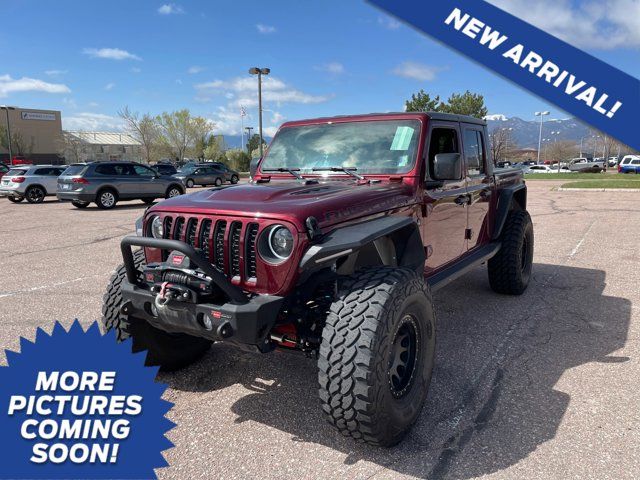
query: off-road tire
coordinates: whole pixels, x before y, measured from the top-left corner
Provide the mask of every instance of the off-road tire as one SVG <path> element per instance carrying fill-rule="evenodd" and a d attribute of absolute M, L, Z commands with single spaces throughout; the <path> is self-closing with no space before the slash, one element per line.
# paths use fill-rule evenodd
<path fill-rule="evenodd" d="M 89 206 L 90 202 L 73 200 L 71 202 L 73 206 L 79 209 L 83 209 Z"/>
<path fill-rule="evenodd" d="M 95 201 L 98 207 L 104 210 L 111 209 L 115 207 L 118 201 L 118 196 L 116 191 L 110 188 L 105 189 L 101 190 L 97 193 Z M 106 194 L 110 194 L 113 195 L 113 202 L 111 203 L 107 201 Z"/>
<path fill-rule="evenodd" d="M 506 220 L 501 237 L 501 247 L 497 254 L 488 261 L 488 275 L 491 288 L 498 293 L 514 295 L 520 295 L 525 291 L 530 281 L 532 269 L 534 245 L 534 237 L 532 221 L 528 212 L 524 210 L 512 210 Z"/>
<path fill-rule="evenodd" d="M 24 199 L 24 197 L 20 196 L 16 196 L 18 197 L 7 197 L 10 202 L 15 203 L 19 203 L 23 201 Z"/>
<path fill-rule="evenodd" d="M 186 182 L 186 187 L 188 188 L 192 188 L 196 185 L 195 184 L 194 180 L 190 179 L 189 178 Z"/>
<path fill-rule="evenodd" d="M 43 187 L 37 186 L 32 186 L 27 189 L 25 193 L 25 197 L 28 203 L 35 204 L 43 202 L 46 195 L 46 192 Z"/>
<path fill-rule="evenodd" d="M 236 175 L 232 175 L 230 182 L 233 184 L 237 184 L 239 181 L 239 177 Z"/>
<path fill-rule="evenodd" d="M 327 418 L 342 434 L 376 446 L 392 446 L 399 442 L 417 419 L 426 398 L 434 363 L 436 329 L 431 293 L 423 278 L 414 271 L 406 268 L 374 267 L 358 271 L 341 283 L 337 299 L 331 306 L 323 332 L 318 362 L 321 405 Z M 403 390 L 393 389 L 391 363 L 395 342 L 400 331 L 408 325 L 416 331 L 414 362 Z"/>
<path fill-rule="evenodd" d="M 163 371 L 173 371 L 190 365 L 203 355 L 210 348 L 211 342 L 204 339 L 184 334 L 171 334 L 158 329 L 141 319 L 130 319 L 119 313 L 122 301 L 121 285 L 126 276 L 124 265 L 120 265 L 113 274 L 103 298 L 102 315 L 102 323 L 105 330 L 115 330 L 117 339 L 121 341 L 131 337 L 133 342 L 132 349 L 135 353 L 147 349 L 146 365 L 159 365 Z M 134 252 L 135 265 L 139 272 L 144 262 L 144 255 L 142 249 Z"/>

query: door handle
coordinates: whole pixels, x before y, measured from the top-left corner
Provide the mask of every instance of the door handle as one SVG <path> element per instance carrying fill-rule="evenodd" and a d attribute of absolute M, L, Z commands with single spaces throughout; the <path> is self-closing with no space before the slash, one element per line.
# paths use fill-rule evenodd
<path fill-rule="evenodd" d="M 457 205 L 465 205 L 469 203 L 470 203 L 470 199 L 469 195 L 460 195 L 454 200 Z"/>

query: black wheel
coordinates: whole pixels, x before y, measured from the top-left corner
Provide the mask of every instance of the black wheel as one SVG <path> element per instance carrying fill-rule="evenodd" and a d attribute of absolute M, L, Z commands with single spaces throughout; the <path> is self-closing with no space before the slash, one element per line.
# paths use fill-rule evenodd
<path fill-rule="evenodd" d="M 189 179 L 186 182 L 187 189 L 188 188 L 193 188 L 195 184 L 194 181 L 195 180 Z"/>
<path fill-rule="evenodd" d="M 221 186 L 223 182 L 221 178 L 219 178 L 219 177 L 215 179 L 215 181 L 214 185 L 217 187 Z"/>
<path fill-rule="evenodd" d="M 74 200 L 71 202 L 74 207 L 81 209 L 86 208 L 89 204 L 90 202 Z"/>
<path fill-rule="evenodd" d="M 496 255 L 488 261 L 488 271 L 491 288 L 496 292 L 505 294 L 520 295 L 525 291 L 530 281 L 532 269 L 534 246 L 534 235 L 532 222 L 528 211 L 514 210 L 508 214 L 501 237 L 502 246 Z"/>
<path fill-rule="evenodd" d="M 116 204 L 118 199 L 117 194 L 114 190 L 110 189 L 104 189 L 97 194 L 96 201 L 97 206 L 102 209 L 109 209 L 114 208 Z"/>
<path fill-rule="evenodd" d="M 149 205 L 154 204 L 155 200 L 154 198 L 145 198 L 141 200 L 146 204 Z"/>
<path fill-rule="evenodd" d="M 103 297 L 102 316 L 102 323 L 105 330 L 115 330 L 117 339 L 121 341 L 131 337 L 133 342 L 132 348 L 134 352 L 147 350 L 146 365 L 157 365 L 166 371 L 173 371 L 187 366 L 195 361 L 209 349 L 211 342 L 207 340 L 184 334 L 169 334 L 150 325 L 144 320 L 124 317 L 120 312 L 120 308 L 122 301 L 121 285 L 126 276 L 124 265 L 120 265 L 114 273 Z M 134 252 L 134 260 L 139 271 L 144 263 L 144 257 L 143 250 Z"/>
<path fill-rule="evenodd" d="M 232 175 L 231 180 L 230 180 L 232 184 L 237 184 L 239 181 L 239 177 L 236 175 Z"/>
<path fill-rule="evenodd" d="M 166 193 L 165 198 L 172 198 L 183 194 L 183 192 L 181 188 L 175 185 L 173 185 L 168 188 Z"/>
<path fill-rule="evenodd" d="M 27 189 L 25 196 L 28 202 L 33 204 L 38 203 L 42 203 L 46 195 L 45 191 L 42 187 L 38 186 L 32 186 Z"/>
<path fill-rule="evenodd" d="M 14 197 L 7 197 L 10 202 L 15 203 L 19 203 L 23 201 L 24 199 L 24 197 L 20 196 L 16 196 Z"/>
<path fill-rule="evenodd" d="M 332 304 L 323 333 L 318 362 L 321 403 L 329 421 L 343 434 L 377 446 L 392 446 L 400 441 L 417 418 L 425 401 L 433 369 L 435 349 L 435 318 L 430 291 L 424 280 L 414 271 L 406 268 L 374 267 L 359 271 L 343 282 L 337 300 Z"/>

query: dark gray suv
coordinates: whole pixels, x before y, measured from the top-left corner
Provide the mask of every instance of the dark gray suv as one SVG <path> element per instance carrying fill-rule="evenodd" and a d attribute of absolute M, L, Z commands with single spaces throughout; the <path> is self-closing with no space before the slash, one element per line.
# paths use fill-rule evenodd
<path fill-rule="evenodd" d="M 149 204 L 158 198 L 168 198 L 183 194 L 186 190 L 180 181 L 170 176 L 159 175 L 156 171 L 146 166 L 134 162 L 118 161 L 111 162 L 98 162 L 74 164 L 68 167 L 58 179 L 57 196 L 60 201 L 71 201 L 76 208 L 84 208 L 94 201 L 100 209 L 109 209 L 114 207 L 118 201 L 139 199 Z"/>

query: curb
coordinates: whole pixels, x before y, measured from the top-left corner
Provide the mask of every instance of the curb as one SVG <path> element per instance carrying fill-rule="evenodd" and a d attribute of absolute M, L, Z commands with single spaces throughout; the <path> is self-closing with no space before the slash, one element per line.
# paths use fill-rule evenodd
<path fill-rule="evenodd" d="M 640 189 L 628 188 L 565 188 L 559 187 L 555 190 L 559 191 L 580 192 L 639 192 L 640 194 Z"/>

